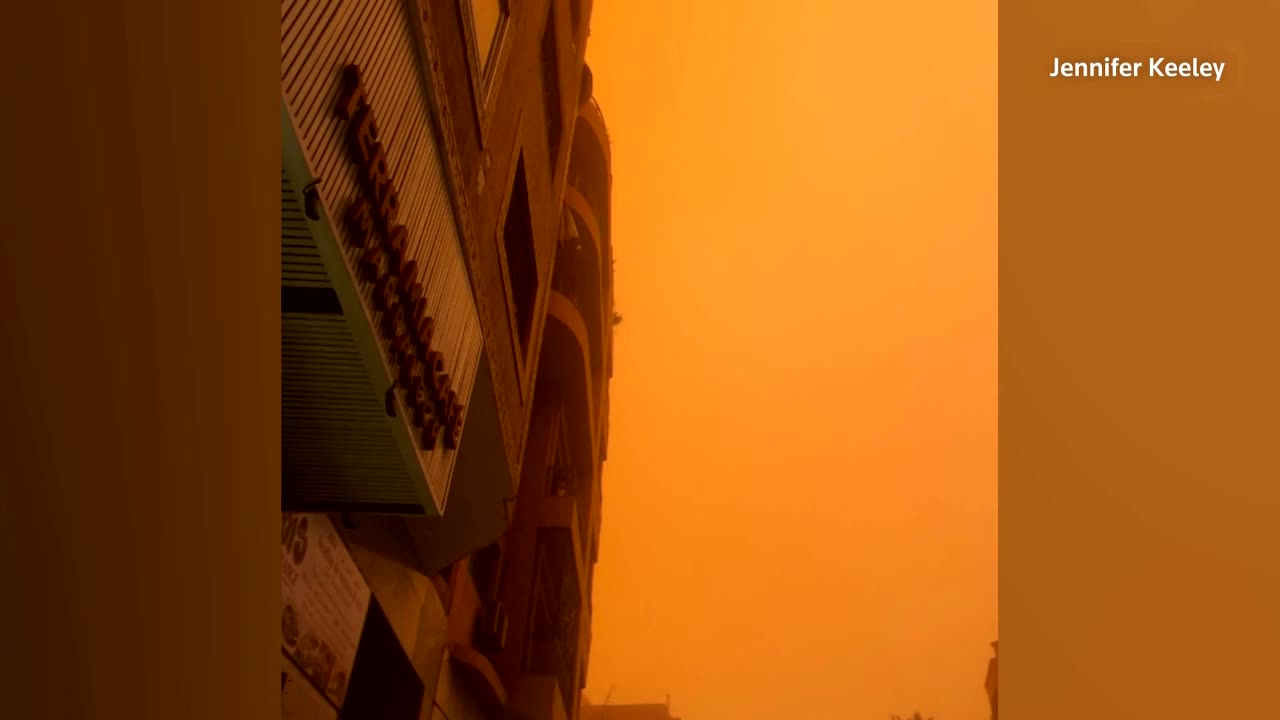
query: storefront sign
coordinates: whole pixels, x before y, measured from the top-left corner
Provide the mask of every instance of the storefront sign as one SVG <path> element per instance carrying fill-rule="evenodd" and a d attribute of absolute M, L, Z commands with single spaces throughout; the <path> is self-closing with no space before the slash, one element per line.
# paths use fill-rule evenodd
<path fill-rule="evenodd" d="M 373 299 L 383 337 L 389 342 L 397 376 L 396 384 L 405 391 L 421 450 L 428 452 L 435 450 L 442 436 L 446 449 L 455 450 L 461 439 L 463 408 L 447 374 L 442 354 L 432 349 L 434 321 L 428 314 L 417 262 L 406 257 L 410 237 L 406 226 L 397 222 L 400 210 L 398 194 L 389 171 L 386 151 L 379 139 L 375 118 L 367 98 L 358 66 L 346 67 L 343 89 L 335 113 L 348 124 L 349 151 L 359 170 L 362 194 L 351 201 L 344 217 L 350 244 L 361 252 L 357 270 L 361 280 L 374 286 Z"/>
<path fill-rule="evenodd" d="M 361 633 L 370 603 L 370 591 L 337 531 L 326 516 L 317 514 L 284 514 L 282 531 L 282 647 L 311 682 L 338 708 L 342 707 L 355 659 Z"/>
<path fill-rule="evenodd" d="M 289 657 L 282 655 L 281 688 L 281 720 L 337 720 L 338 711 L 316 688 Z"/>

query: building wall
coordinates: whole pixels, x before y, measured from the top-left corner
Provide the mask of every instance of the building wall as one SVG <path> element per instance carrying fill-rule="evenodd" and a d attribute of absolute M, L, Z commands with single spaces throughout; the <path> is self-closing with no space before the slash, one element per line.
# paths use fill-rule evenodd
<path fill-rule="evenodd" d="M 512 619 L 507 648 L 492 659 L 509 692 L 518 697 L 526 683 L 542 689 L 549 680 L 526 667 L 526 656 L 539 651 L 532 629 L 533 589 L 544 570 L 537 560 L 538 541 L 559 534 L 564 572 L 571 573 L 557 587 L 572 587 L 572 597 L 560 598 L 577 612 L 577 623 L 561 640 L 573 646 L 571 661 L 554 681 L 572 720 L 580 711 L 576 699 L 585 685 L 590 652 L 591 592 L 601 521 L 603 424 L 609 375 L 605 360 L 612 338 L 612 293 L 606 289 L 599 263 L 610 255 L 607 236 L 599 228 L 598 216 L 607 206 L 583 211 L 589 228 L 579 228 L 579 238 L 562 237 L 544 335 L 513 527 L 508 533 L 507 574 L 501 597 Z M 559 496 L 553 476 L 567 464 L 572 471 L 571 489 Z M 602 175 L 578 177 L 577 182 L 601 181 L 605 186 L 569 191 L 595 190 L 597 198 L 608 195 L 607 164 Z M 556 578 L 542 577 L 542 582 L 555 584 Z M 569 158 L 571 171 L 578 158 Z M 582 145 L 575 137 L 574 150 Z"/>
<path fill-rule="evenodd" d="M 505 501 L 511 497 L 514 485 L 504 453 L 493 385 L 486 352 L 482 356 L 463 435 L 447 506 L 441 518 L 414 518 L 406 521 L 410 532 L 414 537 L 423 573 L 434 574 L 490 543 L 504 533 L 509 525 Z"/>
<path fill-rule="evenodd" d="M 641 704 L 623 704 L 593 705 L 584 699 L 578 720 L 679 720 L 670 715 L 669 705 L 659 703 Z"/>
<path fill-rule="evenodd" d="M 334 518 L 352 557 L 399 639 L 424 684 L 424 705 L 430 705 L 430 700 L 435 694 L 447 640 L 447 614 L 442 599 L 428 578 L 417 571 L 406 557 L 407 539 L 390 524 L 345 523 L 339 518 Z"/>
<path fill-rule="evenodd" d="M 418 48 L 428 81 L 430 105 L 447 161 L 450 188 L 485 346 L 479 371 L 488 375 L 476 384 L 475 418 L 469 414 L 450 497 L 453 508 L 439 518 L 418 518 L 409 523 L 422 555 L 424 571 L 431 572 L 489 544 L 509 527 L 509 502 L 516 494 L 535 386 L 561 216 L 560 207 L 576 115 L 589 10 L 585 0 L 536 0 L 510 3 L 506 30 L 493 63 L 495 75 L 488 103 L 477 107 L 468 23 L 470 0 L 403 0 L 417 20 Z M 503 235 L 517 169 L 522 163 L 527 191 L 537 281 L 526 353 L 513 321 L 508 270 L 513 262 L 504 250 Z M 548 150 L 541 64 L 544 35 L 550 21 L 554 30 L 563 135 L 554 158 Z M 505 462 L 507 473 L 494 466 L 499 457 Z M 578 14 L 577 30 L 573 29 L 574 7 Z"/>
<path fill-rule="evenodd" d="M 371 284 L 359 280 L 360 253 L 353 246 L 344 213 L 362 185 L 349 156 L 348 126 L 335 111 L 348 65 L 359 66 L 410 236 L 409 254 L 420 261 L 448 372 L 468 411 L 458 452 L 427 454 L 422 460 L 439 517 L 336 515 L 354 558 L 423 682 L 438 700 L 429 713 L 494 717 L 496 700 L 511 717 L 572 720 L 577 716 L 590 647 L 590 590 L 600 526 L 601 468 L 605 445 L 612 308 L 609 267 L 607 146 L 603 172 L 576 179 L 575 197 L 605 198 L 582 212 L 594 266 L 556 263 L 570 237 L 564 201 L 585 111 L 595 113 L 592 128 L 604 125 L 582 79 L 591 0 L 513 0 L 490 100 L 477 107 L 465 0 L 371 0 L 354 4 L 309 0 L 284 0 L 282 12 L 282 127 L 295 139 L 302 172 L 282 178 L 282 198 L 298 216 L 310 190 L 333 245 L 332 258 L 319 261 L 327 282 L 343 272 L 353 292 L 340 303 L 349 316 L 373 328 L 379 325 Z M 572 579 L 564 598 L 579 606 L 571 663 L 561 676 L 527 671 L 530 601 L 541 538 L 560 538 L 561 578 Z M 512 265 L 503 239 L 516 171 L 521 165 L 527 190 L 535 287 L 526 343 L 512 321 Z M 476 626 L 492 600 L 502 599 L 511 621 L 506 648 L 487 658 L 475 650 Z M 496 541 L 502 549 L 502 582 L 490 592 L 480 589 L 467 556 Z M 408 426 L 402 389 L 398 417 L 366 403 L 353 413 L 336 407 L 326 421 Z M 370 342 L 377 361 L 366 392 L 378 402 L 396 374 L 386 341 Z M 559 462 L 577 469 L 575 491 L 563 496 L 548 491 L 549 473 Z M 569 298 L 556 290 L 556 279 L 577 281 L 590 291 Z M 546 122 L 558 115 L 562 127 L 553 151 Z M 562 434 L 571 448 L 567 458 L 552 458 Z M 547 75 L 540 60 L 552 49 L 555 72 Z M 290 277 L 303 283 L 312 271 L 299 265 Z M 354 484 L 374 482 L 373 475 L 356 473 Z M 282 238 L 282 257 L 296 256 Z M 316 345 L 324 353 L 351 349 Z M 557 42 L 544 44 L 549 26 Z"/>
<path fill-rule="evenodd" d="M 356 183 L 353 169 L 339 162 L 346 131 L 329 110 L 341 89 L 341 69 L 349 62 L 360 64 L 402 194 L 429 209 L 417 214 L 452 275 L 435 284 L 471 310 L 450 321 L 448 336 L 463 348 L 458 372 L 475 406 L 467 418 L 441 518 L 346 517 L 359 560 L 376 581 L 394 630 L 411 652 L 416 646 L 424 597 L 437 598 L 447 618 L 430 647 L 440 646 L 438 698 L 457 712 L 492 716 L 495 697 L 511 717 L 574 720 L 590 650 L 590 594 L 600 527 L 601 484 L 611 363 L 612 301 L 608 223 L 608 163 L 599 108 L 583 93 L 584 55 L 590 13 L 589 0 L 532 0 L 512 3 L 490 99 L 477 107 L 466 0 L 378 0 L 352 5 L 290 0 L 284 8 L 284 97 L 309 158 L 317 158 L 321 198 L 330 216 L 340 218 L 346 194 Z M 576 625 L 562 629 L 569 641 L 569 665 L 556 675 L 529 671 L 531 596 L 536 582 L 566 581 L 558 599 L 578 608 Z M 503 237 L 518 166 L 527 190 L 535 289 L 526 340 L 513 322 L 511 258 Z M 476 651 L 476 625 L 492 600 L 501 599 L 511 620 L 505 649 L 487 657 Z M 488 594 L 479 588 L 467 556 L 502 538 L 502 583 Z M 563 464 L 575 470 L 572 494 L 550 491 L 550 474 Z M 566 220 L 565 194 L 575 197 L 580 227 L 575 238 Z M 549 139 L 548 117 L 562 125 L 554 149 Z M 555 72 L 548 75 L 541 61 L 551 47 Z M 589 148 L 591 172 L 582 173 L 581 147 Z M 584 127 L 593 133 L 586 145 L 574 138 Z M 492 464 L 496 454 L 505 460 L 506 474 Z M 560 553 L 540 566 L 539 552 Z M 544 45 L 549 26 L 557 43 Z M 565 190 L 575 168 L 574 190 Z M 446 566 L 435 583 L 429 576 Z"/>
<path fill-rule="evenodd" d="M 491 106 L 477 110 L 464 6 L 470 0 L 416 0 L 426 22 L 428 53 L 437 89 L 436 111 L 447 136 L 460 205 L 468 217 L 465 243 L 487 348 L 513 477 L 518 477 L 539 342 L 560 220 L 559 208 L 574 124 L 567 123 L 556 159 L 548 151 L 539 54 L 549 12 L 554 11 L 563 119 L 573 119 L 583 64 L 589 11 L 586 0 L 532 0 L 511 3 L 505 60 L 502 59 Z M 523 155 L 533 220 L 539 284 L 529 353 L 520 353 L 508 309 L 508 294 L 499 233 L 516 164 Z M 581 19 L 576 33 L 570 25 L 575 4 Z"/>
<path fill-rule="evenodd" d="M 604 438 L 609 374 L 605 359 L 612 340 L 612 295 L 599 271 L 584 272 L 585 265 L 557 261 L 556 273 L 585 272 L 589 290 L 570 297 L 552 289 L 538 361 L 530 418 L 511 524 L 503 537 L 502 576 L 496 595 L 510 620 L 504 649 L 486 656 L 469 659 L 490 669 L 498 687 L 493 693 L 505 695 L 507 718 L 545 719 L 562 715 L 572 720 L 581 712 L 577 700 L 585 683 L 590 654 L 591 591 L 600 533 Z M 531 656 L 543 655 L 549 646 L 534 631 L 535 588 L 540 584 L 562 604 L 550 615 L 561 618 L 565 608 L 576 609 L 576 622 L 552 632 L 570 651 L 555 674 L 529 664 Z M 484 611 L 484 601 L 475 594 L 474 583 L 465 570 L 451 570 L 450 641 L 473 645 L 476 620 Z M 599 249 L 599 257 L 608 257 L 607 237 L 598 227 L 596 207 L 585 212 L 593 234 L 584 240 Z M 565 465 L 574 471 L 569 484 L 558 484 L 555 476 Z M 571 238 L 562 236 L 556 252 L 564 254 Z M 571 283 L 552 283 L 568 292 Z M 592 316 L 593 333 L 583 316 Z"/>

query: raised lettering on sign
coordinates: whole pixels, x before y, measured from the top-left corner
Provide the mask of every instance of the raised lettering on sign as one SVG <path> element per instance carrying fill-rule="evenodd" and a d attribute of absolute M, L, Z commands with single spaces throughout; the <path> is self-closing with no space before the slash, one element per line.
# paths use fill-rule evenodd
<path fill-rule="evenodd" d="M 375 232 L 375 223 L 372 211 L 372 206 L 362 197 L 357 197 L 350 203 L 346 215 L 346 221 L 348 228 L 351 245 L 358 248 L 363 248 L 368 245 Z"/>
<path fill-rule="evenodd" d="M 406 390 L 406 405 L 413 409 L 413 424 L 419 428 L 419 445 L 423 451 L 435 450 L 443 433 L 445 449 L 456 450 L 460 440 L 464 410 L 452 388 L 442 355 L 433 349 L 434 319 L 428 314 L 417 263 L 405 257 L 411 241 L 406 227 L 397 223 L 400 211 L 399 196 L 390 171 L 387 152 L 379 138 L 378 127 L 358 66 L 349 65 L 343 73 L 344 85 L 334 112 L 347 124 L 347 144 L 359 176 L 362 194 L 351 201 L 344 218 L 350 246 L 362 251 L 357 268 L 358 277 L 373 288 L 373 307 L 380 315 L 379 332 L 390 344 L 390 361 L 400 386 Z"/>

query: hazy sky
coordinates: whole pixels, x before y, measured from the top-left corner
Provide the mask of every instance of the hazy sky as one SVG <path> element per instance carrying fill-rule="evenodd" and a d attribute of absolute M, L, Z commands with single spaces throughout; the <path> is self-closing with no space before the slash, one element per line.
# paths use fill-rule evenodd
<path fill-rule="evenodd" d="M 661 701 L 667 693 L 684 720 L 879 719 L 916 709 L 942 720 L 979 720 L 988 716 L 982 681 L 997 629 L 996 345 L 997 341 L 996 3 L 718 0 L 595 3 L 588 57 L 612 139 L 617 310 L 625 317 L 617 332 L 609 459 L 604 470 L 604 528 L 595 586 L 595 612 L 588 695 L 599 703 L 613 686 L 613 702 Z"/>

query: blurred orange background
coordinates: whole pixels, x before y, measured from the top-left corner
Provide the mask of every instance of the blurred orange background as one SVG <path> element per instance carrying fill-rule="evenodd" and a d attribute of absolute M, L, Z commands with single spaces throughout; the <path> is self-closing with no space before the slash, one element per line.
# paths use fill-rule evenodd
<path fill-rule="evenodd" d="M 596 3 L 587 55 L 613 143 L 613 217 L 618 325 L 601 556 L 595 583 L 593 645 L 587 693 L 595 703 L 661 702 L 670 692 L 673 712 L 689 720 L 886 718 L 918 709 L 941 720 L 978 720 L 990 716 L 983 685 L 997 618 L 997 3 L 881 3 L 652 0 Z"/>

